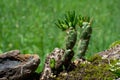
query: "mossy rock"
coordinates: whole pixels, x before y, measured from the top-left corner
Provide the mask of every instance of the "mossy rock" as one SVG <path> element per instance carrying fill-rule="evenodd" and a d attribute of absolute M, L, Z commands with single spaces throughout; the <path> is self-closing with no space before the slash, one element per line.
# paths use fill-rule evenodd
<path fill-rule="evenodd" d="M 115 45 L 120 45 L 120 40 L 113 42 L 109 47 L 111 48 L 117 46 Z"/>
<path fill-rule="evenodd" d="M 112 80 L 118 78 L 118 76 L 111 71 L 110 70 L 109 61 L 106 59 L 101 59 L 101 57 L 97 55 L 93 56 L 89 61 L 91 62 L 87 63 L 83 62 L 78 64 L 78 65 L 75 69 L 70 72 L 69 71 L 66 75 L 62 75 L 66 73 L 62 72 L 56 79 L 57 80 Z"/>

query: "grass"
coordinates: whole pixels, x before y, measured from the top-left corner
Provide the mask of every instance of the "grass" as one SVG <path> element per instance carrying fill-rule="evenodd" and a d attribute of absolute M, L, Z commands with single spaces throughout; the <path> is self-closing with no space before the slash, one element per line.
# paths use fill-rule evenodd
<path fill-rule="evenodd" d="M 94 53 L 98 52 L 107 48 L 108 48 L 111 43 L 115 41 L 120 39 L 120 34 L 119 29 L 120 29 L 119 25 L 120 21 L 120 15 L 119 17 L 120 11 L 120 4 L 119 6 L 120 0 L 70 0 L 22 0 L 1 0 L 0 5 L 0 53 L 11 50 L 15 49 L 19 49 L 22 53 L 32 53 L 30 54 L 36 53 L 40 56 L 41 60 L 41 65 L 39 66 L 43 66 L 45 56 L 52 51 L 55 47 L 64 48 L 65 46 L 65 38 L 64 40 L 65 33 L 58 29 L 54 24 L 58 18 L 62 18 L 66 11 L 73 10 L 74 10 L 79 14 L 86 16 L 86 15 L 92 17 L 94 20 L 93 28 L 93 32 L 88 51 L 87 52 L 87 57 L 88 57 Z"/>

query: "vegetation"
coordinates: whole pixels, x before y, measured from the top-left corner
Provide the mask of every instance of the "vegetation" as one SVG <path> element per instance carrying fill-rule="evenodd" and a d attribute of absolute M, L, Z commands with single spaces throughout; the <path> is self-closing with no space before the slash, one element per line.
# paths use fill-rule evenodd
<path fill-rule="evenodd" d="M 102 58 L 98 55 L 94 55 L 96 56 L 92 56 L 91 59 L 88 60 L 91 62 L 83 62 L 78 65 L 75 69 L 76 70 L 74 70 L 70 72 L 66 75 L 67 76 L 62 75 L 66 73 L 62 73 L 55 79 L 58 80 L 62 80 L 60 79 L 65 80 L 97 80 L 95 79 L 100 80 L 110 80 L 117 79 L 118 78 L 118 74 L 115 73 L 115 75 L 111 70 L 110 72 L 111 65 L 110 67 L 109 63 L 107 59 L 100 59 Z"/>
<path fill-rule="evenodd" d="M 112 43 L 109 47 L 111 48 L 115 46 L 120 44 L 120 40 L 118 41 L 116 41 Z"/>
<path fill-rule="evenodd" d="M 120 15 L 119 17 L 120 9 L 119 11 L 120 5 L 119 6 L 120 0 L 91 0 L 93 1 L 87 0 L 59 0 L 61 1 L 55 0 L 28 0 L 11 0 L 13 1 L 7 0 L 1 0 L 0 5 L 0 53 L 11 50 L 15 49 L 19 49 L 23 53 L 38 53 L 41 58 L 41 66 L 43 65 L 45 56 L 49 53 L 56 47 L 65 47 L 64 44 L 65 44 L 65 40 L 63 40 L 65 34 L 60 31 L 54 24 L 56 20 L 57 19 L 68 10 L 74 10 L 78 13 L 85 16 L 87 15 L 91 17 L 93 17 L 94 20 L 92 38 L 90 42 L 89 48 L 87 52 L 86 58 L 88 58 L 92 54 L 107 48 L 113 42 L 120 39 L 119 31 L 119 27 L 120 19 L 119 21 Z M 73 49 L 77 49 L 76 47 Z"/>
<path fill-rule="evenodd" d="M 58 21 L 56 24 L 60 29 L 65 30 L 66 30 L 67 36 L 66 41 L 66 45 L 65 54 L 62 61 L 63 61 L 63 65 L 64 63 L 66 70 L 70 64 L 72 59 L 74 55 L 74 53 L 73 48 L 75 44 L 77 39 L 77 35 L 76 26 L 78 22 L 78 20 L 76 16 L 75 11 L 71 11 L 70 13 L 70 11 L 66 14 L 65 15 L 65 19 L 59 20 Z"/>
<path fill-rule="evenodd" d="M 67 11 L 69 12 L 64 15 L 65 16 L 65 20 L 63 17 L 62 20 L 58 20 L 58 22 L 56 24 L 59 28 L 63 30 L 63 31 L 66 30 L 67 35 L 66 42 L 65 57 L 64 55 L 63 61 L 67 61 L 65 62 L 65 66 L 66 64 L 68 67 L 69 63 L 73 57 L 74 56 L 74 52 L 73 47 L 76 45 L 74 44 L 78 44 L 77 47 L 78 47 L 78 51 L 76 51 L 76 54 L 78 59 L 83 58 L 84 58 L 86 50 L 88 49 L 89 41 L 91 36 L 92 30 L 91 24 L 92 22 L 89 17 L 85 17 L 78 15 L 76 15 L 75 11 Z M 76 30 L 76 28 L 79 29 L 76 27 L 80 27 L 81 30 L 81 34 L 78 35 L 78 34 L 80 31 L 80 30 Z M 80 42 L 76 43 L 76 41 L 77 40 Z M 80 37 L 77 37 L 78 36 Z"/>

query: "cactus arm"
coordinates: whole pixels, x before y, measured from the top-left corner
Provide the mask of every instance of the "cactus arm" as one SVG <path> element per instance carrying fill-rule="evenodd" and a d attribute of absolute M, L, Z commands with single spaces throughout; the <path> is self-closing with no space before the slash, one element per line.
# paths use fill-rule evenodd
<path fill-rule="evenodd" d="M 63 62 L 63 64 L 65 68 L 65 70 L 68 70 L 70 66 L 69 66 L 71 63 L 71 61 L 74 55 L 74 51 L 70 49 L 66 50 L 65 49 L 65 53 L 62 60 Z"/>
<path fill-rule="evenodd" d="M 63 60 L 65 68 L 67 68 L 68 67 L 70 63 L 72 58 L 73 58 L 74 54 L 73 50 L 72 50 L 76 42 L 77 38 L 77 34 L 76 30 L 72 27 L 70 27 L 67 33 L 66 46 L 65 54 L 63 58 Z"/>
<path fill-rule="evenodd" d="M 70 28 L 67 33 L 66 45 L 66 49 L 72 49 L 74 46 L 76 42 L 77 37 L 77 33 L 76 30 L 71 27 Z"/>
<path fill-rule="evenodd" d="M 75 26 L 76 28 L 77 22 L 77 18 L 75 14 L 75 11 L 70 12 L 70 11 L 65 15 L 65 19 L 60 21 L 59 19 L 57 25 L 60 29 L 62 29 L 66 30 L 67 34 L 66 42 L 66 46 L 65 53 L 62 59 L 63 64 L 65 67 L 66 69 L 67 67 L 71 61 L 72 58 L 74 54 L 73 50 L 72 50 L 76 42 L 77 38 L 77 32 Z"/>
<path fill-rule="evenodd" d="M 81 34 L 81 35 L 78 45 L 78 51 L 77 58 L 79 58 L 79 59 L 84 57 L 85 55 L 85 53 L 88 47 L 89 42 L 91 35 L 92 31 L 92 27 L 91 27 L 90 23 L 86 22 L 83 22 L 83 27 L 82 25 L 83 30 Z"/>

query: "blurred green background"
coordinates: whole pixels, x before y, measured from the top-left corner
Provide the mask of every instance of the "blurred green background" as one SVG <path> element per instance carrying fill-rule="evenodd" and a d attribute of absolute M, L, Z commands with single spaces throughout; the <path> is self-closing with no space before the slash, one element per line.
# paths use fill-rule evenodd
<path fill-rule="evenodd" d="M 41 60 L 41 65 L 39 66 L 43 66 L 45 56 L 52 51 L 55 47 L 64 48 L 65 46 L 65 33 L 63 32 L 58 28 L 54 24 L 58 18 L 62 18 L 65 13 L 70 10 L 75 10 L 77 14 L 80 14 L 84 16 L 89 16 L 93 18 L 94 22 L 92 26 L 93 28 L 92 38 L 91 39 L 88 51 L 86 53 L 88 57 L 94 53 L 101 51 L 108 48 L 111 43 L 120 39 L 120 0 L 0 0 L 0 53 L 15 49 L 19 49 L 22 53 L 29 53 L 33 54 L 36 53 L 40 56 Z"/>

